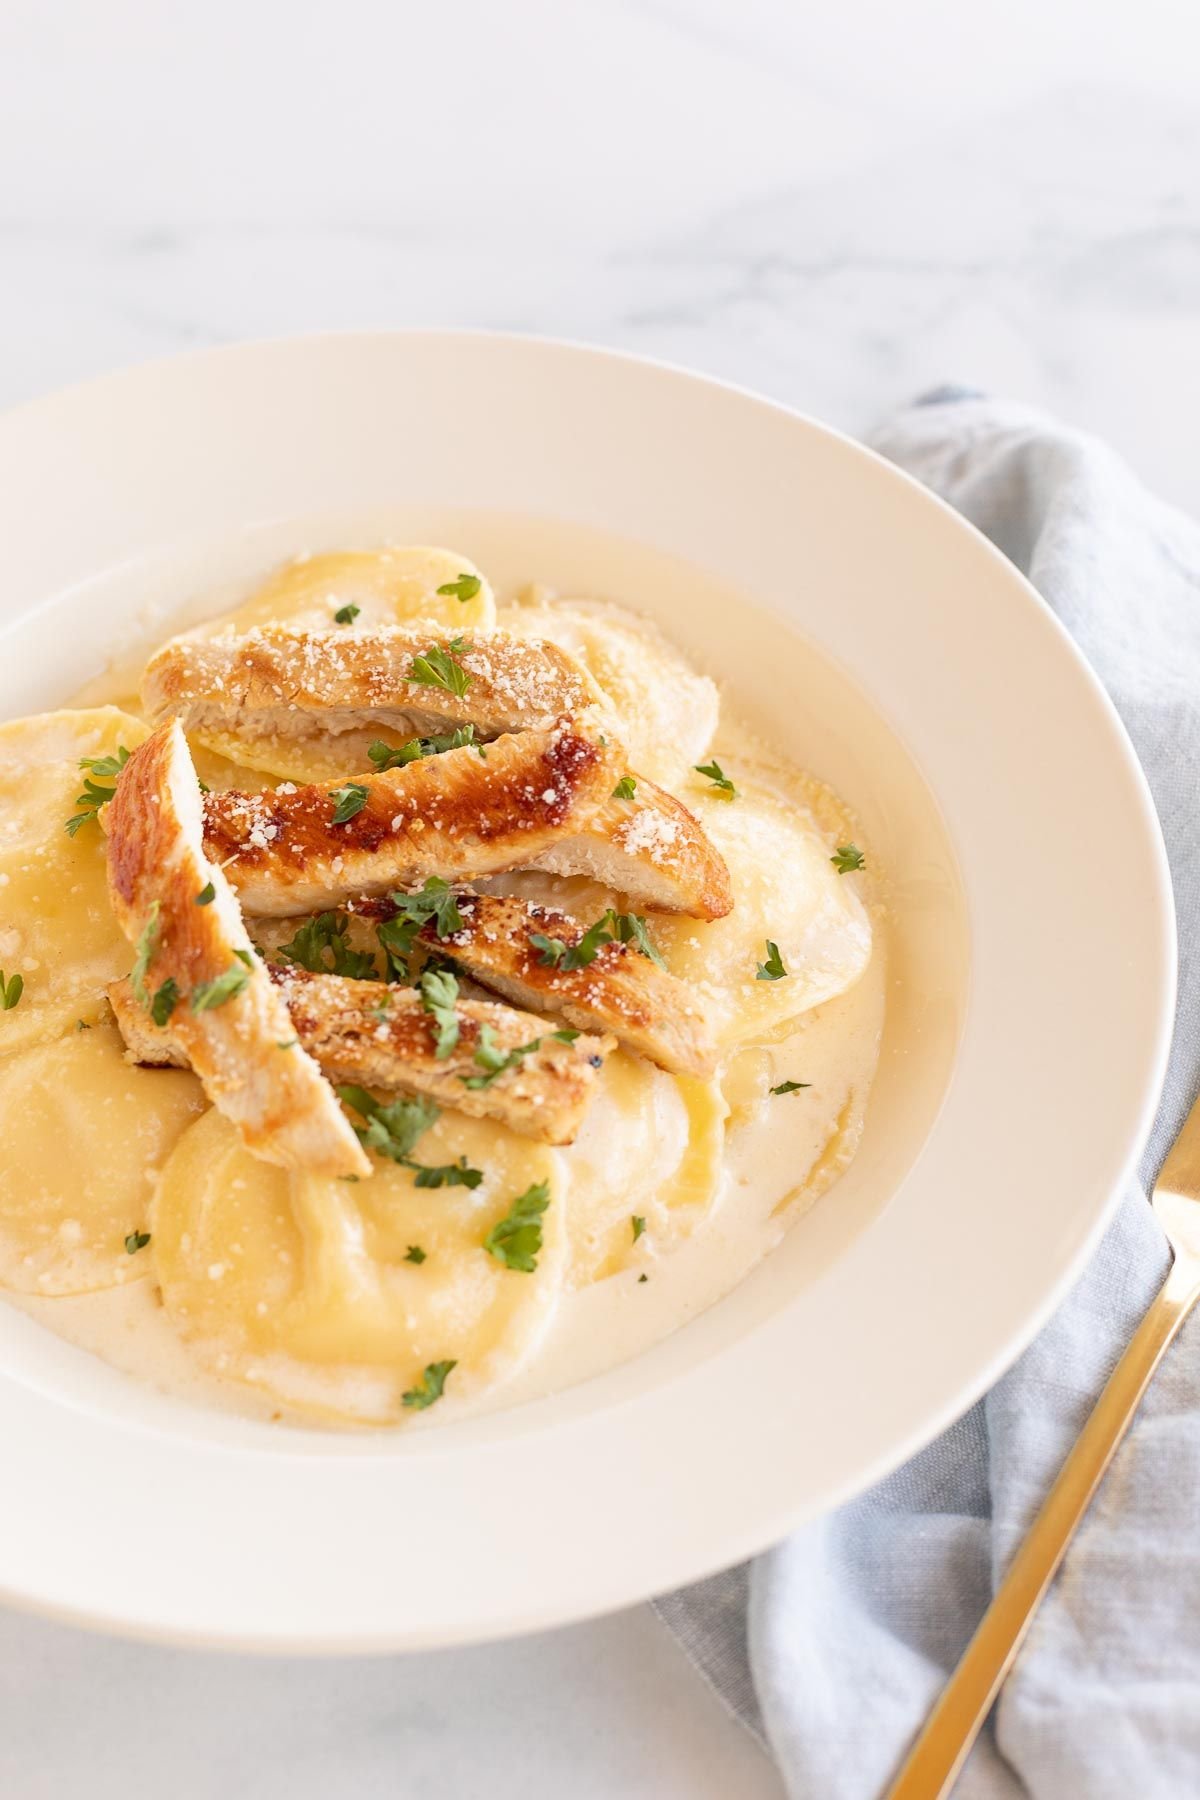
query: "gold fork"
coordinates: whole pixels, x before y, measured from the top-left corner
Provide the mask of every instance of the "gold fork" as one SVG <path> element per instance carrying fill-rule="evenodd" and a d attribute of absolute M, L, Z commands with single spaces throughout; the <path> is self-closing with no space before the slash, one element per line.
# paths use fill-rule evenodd
<path fill-rule="evenodd" d="M 1163 1166 L 1153 1192 L 1153 1206 L 1170 1242 L 1173 1258 L 1169 1274 L 1108 1381 L 972 1639 L 890 1789 L 886 1800 L 938 1800 L 948 1795 L 1010 1669 L 1031 1622 L 1165 1352 L 1200 1295 L 1200 1102 L 1197 1098 Z"/>

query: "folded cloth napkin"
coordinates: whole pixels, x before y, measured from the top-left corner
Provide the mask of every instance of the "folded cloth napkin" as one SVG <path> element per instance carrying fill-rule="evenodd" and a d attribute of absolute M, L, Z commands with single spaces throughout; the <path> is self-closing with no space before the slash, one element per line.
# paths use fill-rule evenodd
<path fill-rule="evenodd" d="M 1176 1036 L 1161 1110 L 1139 1175 L 1076 1289 L 1013 1369 L 940 1439 L 858 1500 L 809 1525 L 757 1561 L 659 1601 L 659 1611 L 732 1710 L 774 1750 L 790 1795 L 808 1800 L 871 1800 L 884 1789 L 972 1632 L 1097 1394 L 1166 1272 L 1168 1252 L 1145 1195 L 1195 1092 L 1200 1045 L 1200 527 L 1153 499 L 1110 451 L 1031 412 L 973 395 L 944 390 L 900 416 L 877 437 L 875 447 L 955 505 L 1028 575 L 1087 656 L 1121 713 L 1153 790 L 1170 855 L 1179 919 L 1181 966 Z M 964 1800 L 1181 1800 L 1200 1795 L 1200 1316 L 1195 1316 L 1167 1357 L 1038 1617 L 956 1791 Z"/>

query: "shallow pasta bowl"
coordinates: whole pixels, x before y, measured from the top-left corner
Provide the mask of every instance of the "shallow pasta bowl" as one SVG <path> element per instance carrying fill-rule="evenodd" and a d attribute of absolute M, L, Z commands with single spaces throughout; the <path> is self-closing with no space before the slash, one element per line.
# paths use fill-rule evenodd
<path fill-rule="evenodd" d="M 1016 1356 L 1079 1271 L 1147 1131 L 1164 1064 L 1173 994 L 1173 921 L 1164 853 L 1144 781 L 1111 705 L 1033 590 L 973 530 L 903 475 L 836 433 L 755 397 L 692 375 L 601 351 L 495 336 L 401 333 L 318 338 L 203 353 L 86 385 L 0 418 L 0 717 L 57 705 L 160 612 L 306 547 L 388 537 L 453 542 L 503 582 L 537 578 L 650 610 L 774 738 L 849 800 L 890 879 L 890 1015 L 863 1148 L 846 1176 L 731 1295 L 642 1356 L 550 1397 L 437 1429 L 379 1434 L 282 1429 L 175 1401 L 64 1344 L 9 1307 L 0 1307 L 0 1433 L 7 1448 L 0 1596 L 113 1630 L 262 1649 L 364 1650 L 460 1643 L 576 1619 L 665 1590 L 756 1551 L 891 1468 L 958 1413 Z"/>

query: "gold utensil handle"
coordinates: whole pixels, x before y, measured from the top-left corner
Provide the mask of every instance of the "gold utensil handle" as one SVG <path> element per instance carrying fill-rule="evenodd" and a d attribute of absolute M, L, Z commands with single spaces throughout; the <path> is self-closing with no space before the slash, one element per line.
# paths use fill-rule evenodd
<path fill-rule="evenodd" d="M 1163 1355 L 1200 1292 L 1196 1263 L 1178 1258 L 1107 1383 L 958 1666 L 939 1699 L 888 1794 L 887 1800 L 939 1800 L 948 1794 L 992 1706 L 1036 1611 Z"/>

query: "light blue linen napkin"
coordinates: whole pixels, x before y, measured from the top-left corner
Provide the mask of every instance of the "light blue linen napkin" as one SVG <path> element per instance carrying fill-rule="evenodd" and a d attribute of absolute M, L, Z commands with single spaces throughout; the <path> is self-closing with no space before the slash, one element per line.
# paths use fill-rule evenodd
<path fill-rule="evenodd" d="M 1104 681 L 1131 735 L 1155 796 L 1170 856 L 1179 918 L 1181 966 L 1176 1036 L 1161 1111 L 1139 1175 L 1083 1278 L 1042 1334 L 992 1392 L 927 1449 L 852 1504 L 804 1529 L 757 1561 L 659 1601 L 659 1611 L 729 1705 L 772 1748 L 795 1800 L 868 1800 L 882 1792 L 970 1635 L 1089 1408 L 1165 1273 L 1168 1252 L 1144 1196 L 1195 1092 L 1200 1044 L 1200 527 L 1156 501 L 1107 448 L 1027 410 L 945 390 L 901 415 L 876 438 L 876 447 L 958 508 L 1032 579 Z M 1034 1626 L 997 1709 L 955 1792 L 967 1800 L 1187 1800 L 1200 1795 L 1200 1317 L 1193 1317 L 1167 1358 Z"/>

